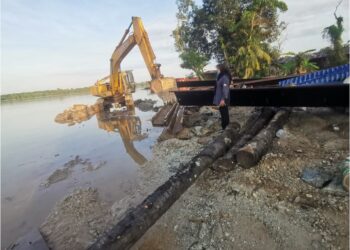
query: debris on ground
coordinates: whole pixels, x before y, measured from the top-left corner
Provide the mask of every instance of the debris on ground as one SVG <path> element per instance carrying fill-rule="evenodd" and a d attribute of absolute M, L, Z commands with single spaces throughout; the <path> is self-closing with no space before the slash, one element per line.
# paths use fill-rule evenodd
<path fill-rule="evenodd" d="M 284 138 L 288 136 L 287 131 L 286 131 L 283 129 L 279 129 L 276 133 L 276 137 L 280 138 Z"/>
<path fill-rule="evenodd" d="M 342 177 L 341 175 L 338 175 L 334 176 L 329 184 L 322 189 L 322 191 L 335 195 L 342 196 L 348 196 L 348 194 L 344 189 Z"/>
<path fill-rule="evenodd" d="M 326 185 L 330 183 L 333 177 L 332 174 L 329 173 L 317 168 L 305 168 L 302 173 L 301 175 L 301 179 L 305 182 L 317 188 L 321 188 L 326 186 Z"/>

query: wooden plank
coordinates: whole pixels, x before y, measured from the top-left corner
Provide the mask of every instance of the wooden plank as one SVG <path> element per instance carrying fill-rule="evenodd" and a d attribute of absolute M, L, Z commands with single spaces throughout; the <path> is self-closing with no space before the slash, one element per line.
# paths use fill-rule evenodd
<path fill-rule="evenodd" d="M 170 104 L 163 106 L 152 118 L 152 125 L 155 126 L 166 126 L 168 125 L 170 121 L 169 118 L 171 117 L 172 113 L 176 107 L 177 104 Z"/>
<path fill-rule="evenodd" d="M 174 125 L 173 125 L 171 133 L 176 134 L 180 132 L 183 128 L 182 122 L 183 123 L 184 108 L 185 107 L 181 106 L 178 111 L 177 111 Z"/>

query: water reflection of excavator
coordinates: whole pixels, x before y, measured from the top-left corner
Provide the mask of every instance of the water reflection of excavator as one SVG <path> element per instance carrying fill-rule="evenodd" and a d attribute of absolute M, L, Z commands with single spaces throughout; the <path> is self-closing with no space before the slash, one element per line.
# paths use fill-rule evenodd
<path fill-rule="evenodd" d="M 133 107 L 130 108 L 125 111 L 116 110 L 112 111 L 109 108 L 113 105 L 110 104 L 102 108 L 99 102 L 94 105 L 89 106 L 87 105 L 73 105 L 73 107 L 64 111 L 56 115 L 55 122 L 62 124 L 67 124 L 70 126 L 89 120 L 92 116 L 96 115 L 97 120 L 99 128 L 103 129 L 109 132 L 119 132 L 124 145 L 127 152 L 132 158 L 136 162 L 141 165 L 147 161 L 146 158 L 135 149 L 133 142 L 144 139 L 147 135 L 142 134 L 141 127 L 141 121 L 139 117 L 135 115 L 135 111 Z"/>
<path fill-rule="evenodd" d="M 147 136 L 141 133 L 141 121 L 139 117 L 134 115 L 134 111 L 133 109 L 129 111 L 116 111 L 116 113 L 110 112 L 100 112 L 96 113 L 96 117 L 98 121 L 99 128 L 103 129 L 109 132 L 116 132 L 118 131 L 120 135 L 127 153 L 129 154 L 134 161 L 140 165 L 142 165 L 148 160 L 144 156 L 135 149 L 134 145 L 134 141 L 138 141 L 143 139 Z"/>
<path fill-rule="evenodd" d="M 141 18 L 137 17 L 132 17 L 132 22 L 126 30 L 121 40 L 112 54 L 110 61 L 110 75 L 96 82 L 96 84 L 91 87 L 91 93 L 96 96 L 102 97 L 105 102 L 125 104 L 127 106 L 132 106 L 133 102 L 131 94 L 133 91 L 134 79 L 131 71 L 121 71 L 120 65 L 122 61 L 135 45 L 138 45 L 143 58 L 151 77 L 151 90 L 156 93 L 162 92 L 173 88 L 176 86 L 175 79 L 163 77 L 160 71 L 160 64 L 155 63 L 155 55 L 152 48 L 146 31 L 144 28 Z M 133 26 L 133 33 L 129 34 L 131 26 Z"/>

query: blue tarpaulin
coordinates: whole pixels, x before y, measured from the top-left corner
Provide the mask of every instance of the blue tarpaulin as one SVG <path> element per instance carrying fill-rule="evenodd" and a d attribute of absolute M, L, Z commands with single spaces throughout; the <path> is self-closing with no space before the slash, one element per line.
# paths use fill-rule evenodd
<path fill-rule="evenodd" d="M 344 64 L 346 65 L 342 65 L 322 70 L 317 71 L 296 77 L 280 81 L 279 86 L 283 87 L 293 85 L 301 86 L 302 85 L 316 85 L 334 83 L 342 83 L 348 76 L 349 78 L 349 64 Z"/>

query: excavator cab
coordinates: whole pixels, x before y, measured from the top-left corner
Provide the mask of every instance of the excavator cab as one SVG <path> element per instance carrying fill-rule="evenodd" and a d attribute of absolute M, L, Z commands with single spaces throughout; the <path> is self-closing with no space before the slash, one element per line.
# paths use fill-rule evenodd
<path fill-rule="evenodd" d="M 112 93 L 109 82 L 109 76 L 108 76 L 98 80 L 91 88 L 90 86 L 90 91 L 92 95 L 100 97 L 105 97 L 112 96 Z"/>
<path fill-rule="evenodd" d="M 133 70 L 129 70 L 122 72 L 123 78 L 123 80 L 125 84 L 130 91 L 130 92 L 134 93 L 136 88 L 134 78 L 132 71 Z"/>
<path fill-rule="evenodd" d="M 118 91 L 116 91 L 110 83 L 110 77 L 108 76 L 103 78 L 95 83 L 90 89 L 91 94 L 95 96 L 104 98 L 107 103 L 119 103 L 128 106 L 132 106 L 133 104 L 131 93 L 134 93 L 136 88 L 132 70 L 128 70 L 126 71 L 122 71 L 118 74 L 120 78 L 119 82 L 120 82 Z"/>

